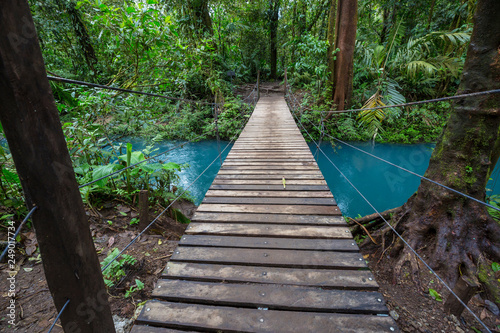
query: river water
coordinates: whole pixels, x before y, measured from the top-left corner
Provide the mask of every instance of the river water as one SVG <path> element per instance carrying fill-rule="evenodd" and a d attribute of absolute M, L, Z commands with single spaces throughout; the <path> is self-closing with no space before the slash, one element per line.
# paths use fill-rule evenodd
<path fill-rule="evenodd" d="M 329 143 L 324 143 L 320 146 L 327 156 L 352 183 L 373 205 L 377 210 L 381 211 L 402 205 L 417 189 L 420 183 L 420 178 L 405 172 L 385 163 L 355 150 L 349 147 L 338 145 L 334 147 Z M 190 165 L 179 173 L 180 178 L 179 185 L 185 189 L 190 185 L 189 190 L 194 201 L 197 205 L 201 202 L 221 166 L 218 158 L 212 166 L 208 167 L 218 155 L 217 141 L 212 140 L 193 143 L 188 143 L 182 148 L 176 149 L 160 158 L 164 161 Z M 325 156 L 321 153 L 316 154 L 316 147 L 311 142 L 310 147 L 327 182 L 343 214 L 351 217 L 362 216 L 375 212 L 335 168 Z M 428 166 L 434 144 L 415 144 L 411 145 L 393 144 L 383 144 L 371 143 L 349 143 L 359 148 L 419 174 L 423 175 Z M 500 194 L 500 181 L 496 182 L 500 173 L 500 167 L 498 164 L 487 187 L 491 189 L 493 194 Z M 158 142 L 155 146 L 161 152 L 182 143 L 181 141 Z M 132 142 L 134 150 L 145 148 L 145 142 L 141 139 L 133 139 L 127 142 Z M 220 141 L 221 150 L 229 144 L 225 141 Z M 232 146 L 231 145 L 223 153 L 223 160 Z M 207 171 L 201 177 L 197 178 L 208 166 Z"/>

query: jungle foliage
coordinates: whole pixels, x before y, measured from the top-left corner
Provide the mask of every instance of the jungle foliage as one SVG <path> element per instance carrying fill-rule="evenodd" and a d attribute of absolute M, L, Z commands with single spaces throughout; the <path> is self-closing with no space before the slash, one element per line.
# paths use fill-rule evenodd
<path fill-rule="evenodd" d="M 275 66 L 279 78 L 287 67 L 292 88 L 302 96 L 302 103 L 315 110 L 333 110 L 328 60 L 330 11 L 338 0 L 209 1 L 151 0 L 53 0 L 41 1 L 29 0 L 48 72 L 57 76 L 193 100 L 223 103 L 218 125 L 221 138 L 226 139 L 237 133 L 251 107 L 233 95 L 234 85 L 254 83 L 259 70 L 264 81 L 270 79 Z M 426 0 L 417 4 L 408 0 L 359 0 L 354 65 L 352 107 L 380 105 L 452 95 L 457 89 L 471 30 L 475 1 Z M 154 154 L 154 150 L 136 151 L 128 146 L 112 144 L 118 137 L 137 136 L 150 138 L 152 144 L 157 140 L 214 138 L 214 111 L 211 105 L 127 94 L 51 82 L 78 180 L 81 184 L 128 165 L 122 157 L 128 153 L 140 159 Z M 357 114 L 342 114 L 331 117 L 325 124 L 328 134 L 347 140 L 371 140 L 404 143 L 435 141 L 448 118 L 450 104 L 444 102 L 415 107 Z M 160 184 L 170 184 L 165 191 L 155 195 L 158 200 L 168 200 L 175 185 L 175 173 L 185 166 L 163 165 L 156 163 L 82 189 L 82 196 L 90 205 L 107 196 L 119 196 L 130 201 L 137 190 L 144 188 L 158 189 Z M 25 212 L 21 186 L 6 146 L 0 150 L 0 200 L 2 205 L 21 215 Z M 302 120 L 315 135 L 320 136 L 308 121 L 318 124 L 322 117 L 318 111 L 304 111 Z M 331 52 L 332 57 L 340 50 L 334 45 Z M 228 77 L 228 71 L 234 71 L 234 78 Z"/>

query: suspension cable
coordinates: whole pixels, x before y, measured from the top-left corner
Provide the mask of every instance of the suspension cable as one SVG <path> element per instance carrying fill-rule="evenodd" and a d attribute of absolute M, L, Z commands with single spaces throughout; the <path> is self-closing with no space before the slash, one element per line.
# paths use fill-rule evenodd
<path fill-rule="evenodd" d="M 315 111 L 325 113 L 334 114 L 358 112 L 365 111 L 383 109 L 390 108 L 403 107 L 417 105 L 432 103 L 436 102 L 452 100 L 466 98 L 493 94 L 500 93 L 500 89 L 491 90 L 464 94 L 463 94 L 433 99 L 411 102 L 400 104 L 379 106 L 377 107 L 356 109 L 344 110 L 327 110 L 329 111 L 316 110 L 308 108 L 303 108 L 309 111 Z"/>
<path fill-rule="evenodd" d="M 59 319 L 70 302 L 70 299 L 68 299 L 61 309 L 61 310 L 58 314 L 48 331 L 47 333 L 51 333 L 51 332 L 55 326 L 56 323 Z"/>
<path fill-rule="evenodd" d="M 203 101 L 193 100 L 167 96 L 158 94 L 150 93 L 139 91 L 114 87 L 98 84 L 81 81 L 68 79 L 60 77 L 48 76 L 47 77 L 49 80 L 57 82 L 73 84 L 103 89 L 135 94 L 162 98 L 170 100 L 179 101 L 190 103 L 210 105 L 214 105 L 215 103 Z"/>
<path fill-rule="evenodd" d="M 195 141 L 196 140 L 214 131 L 216 129 L 214 128 L 209 131 L 202 134 L 188 141 L 162 152 L 150 157 L 146 159 L 130 165 L 119 170 L 113 172 L 109 174 L 96 179 L 84 184 L 80 185 L 79 188 L 82 188 L 90 185 L 95 183 L 99 181 L 110 177 L 120 173 L 124 171 L 135 167 L 136 166 L 149 161 L 153 159 L 155 159 L 174 150 L 178 148 L 182 148 L 185 145 Z"/>
<path fill-rule="evenodd" d="M 10 246 L 16 242 L 16 238 L 20 232 L 25 223 L 26 223 L 38 207 L 34 206 L 26 216 L 18 227 L 15 233 L 12 238 L 8 237 L 8 242 L 6 247 L 0 256 L 0 262 L 1 262 L 9 250 Z"/>
<path fill-rule="evenodd" d="M 379 160 L 383 162 L 406 172 L 432 183 L 457 194 L 479 203 L 495 210 L 500 211 L 500 208 L 494 206 L 486 202 L 482 201 L 464 193 L 433 180 L 398 165 L 384 159 L 368 152 L 352 145 L 339 139 L 334 137 L 327 133 L 325 135 L 330 138 L 347 146 L 351 148 L 361 152 L 371 157 Z M 313 123 L 309 121 L 312 126 L 318 130 L 318 129 Z"/>
<path fill-rule="evenodd" d="M 111 264 L 113 262 L 118 258 L 133 244 L 137 241 L 139 237 L 145 233 L 151 226 L 153 226 L 160 217 L 179 199 L 186 193 L 191 186 L 195 184 L 204 173 L 218 160 L 227 149 L 235 140 L 238 135 L 239 134 L 235 134 L 231 139 L 231 140 L 213 161 L 199 174 L 197 178 L 186 187 L 183 192 L 179 195 L 147 226 L 127 245 L 121 250 L 119 254 L 112 259 L 107 265 L 103 267 L 101 271 L 104 272 Z M 240 129 L 240 130 L 244 128 L 250 118 L 247 119 L 247 120 Z"/>
<path fill-rule="evenodd" d="M 381 214 L 371 203 L 354 185 L 319 146 L 318 147 L 319 150 L 328 160 L 342 176 L 356 191 L 390 228 L 418 258 L 418 259 L 422 261 L 432 274 L 434 274 L 437 278 L 448 290 L 472 315 L 486 330 L 487 332 L 491 333 L 491 331 L 486 325 L 458 296 L 448 285 L 430 266 L 409 244 L 395 229 Z M 304 130 L 309 136 L 314 143 L 317 144 L 312 136 L 303 125 L 295 115 L 294 111 L 293 114 L 296 121 Z"/>

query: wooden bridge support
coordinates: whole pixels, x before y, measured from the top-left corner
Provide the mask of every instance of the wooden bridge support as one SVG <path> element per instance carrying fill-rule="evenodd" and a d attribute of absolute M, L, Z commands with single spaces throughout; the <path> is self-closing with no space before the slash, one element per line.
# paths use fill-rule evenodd
<path fill-rule="evenodd" d="M 36 233 L 48 285 L 58 312 L 69 299 L 69 304 L 61 316 L 61 322 L 65 332 L 115 332 L 107 295 L 98 260 L 91 236 L 86 215 L 79 191 L 53 96 L 46 75 L 43 59 L 28 3 L 23 0 L 5 0 L 0 7 L 0 118 L 21 182 L 28 207 L 38 206 L 32 218 Z"/>

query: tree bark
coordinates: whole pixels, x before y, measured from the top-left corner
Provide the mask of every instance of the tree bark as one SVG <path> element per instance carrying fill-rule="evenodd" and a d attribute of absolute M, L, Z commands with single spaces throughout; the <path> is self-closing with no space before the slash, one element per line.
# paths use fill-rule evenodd
<path fill-rule="evenodd" d="M 107 294 L 84 208 L 79 191 L 58 113 L 51 91 L 30 10 L 27 1 L 4 1 L 0 7 L 0 118 L 21 183 L 28 208 L 38 206 L 32 217 L 47 282 L 58 312 L 69 299 L 67 307 L 60 317 L 65 332 L 115 332 Z"/>
<path fill-rule="evenodd" d="M 338 0 L 335 33 L 335 40 L 334 47 L 341 49 L 337 54 L 334 62 L 333 79 L 333 85 L 334 89 L 333 96 L 333 103 L 337 106 L 337 110 L 343 110 L 347 107 L 349 107 L 352 94 L 353 64 L 353 59 L 356 39 L 357 17 L 357 0 Z M 329 113 L 326 118 L 332 115 Z"/>
<path fill-rule="evenodd" d="M 327 60 L 328 66 L 328 70 L 330 74 L 329 81 L 330 86 L 333 92 L 334 85 L 335 55 L 334 57 L 335 43 L 335 32 L 336 16 L 336 12 L 337 0 L 331 0 L 330 4 L 329 17 L 327 36 L 328 43 Z"/>
<path fill-rule="evenodd" d="M 208 6 L 208 0 L 189 0 L 188 5 L 193 19 L 193 23 L 197 32 L 203 34 L 208 34 L 209 36 L 213 36 L 213 29 L 212 22 L 209 11 Z"/>
<path fill-rule="evenodd" d="M 455 194 L 443 188 L 423 180 L 417 192 L 403 207 L 403 212 L 399 217 L 398 231 L 403 234 L 414 249 L 425 249 L 432 267 L 441 272 L 447 281 L 454 284 L 462 273 L 472 277 L 479 274 L 479 278 L 496 302 L 500 303 L 500 288 L 488 282 L 492 274 L 490 261 L 500 262 L 500 225 L 491 218 L 483 205 Z M 431 157 L 430 163 L 425 176 L 480 200 L 485 200 L 485 187 L 489 177 L 498 159 L 498 152 L 493 151 L 500 141 L 500 94 L 495 94 L 474 98 L 465 98 L 455 103 L 451 115 Z M 458 94 L 474 92 L 500 88 L 500 2 L 496 0 L 478 0 L 474 27 Z M 406 246 L 395 271 L 396 276 L 400 274 L 400 267 L 413 256 Z"/>

